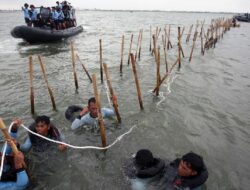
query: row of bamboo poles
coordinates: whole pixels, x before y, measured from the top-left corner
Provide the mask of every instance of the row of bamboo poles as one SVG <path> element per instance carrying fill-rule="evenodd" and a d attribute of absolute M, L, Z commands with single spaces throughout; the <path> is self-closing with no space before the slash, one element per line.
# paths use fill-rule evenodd
<path fill-rule="evenodd" d="M 149 50 L 154 57 L 156 65 L 156 84 L 153 91 L 158 97 L 161 84 L 169 77 L 176 65 L 178 65 L 178 70 L 181 69 L 183 58 L 185 58 L 182 41 L 185 28 L 177 27 L 177 53 L 178 55 L 175 62 L 171 65 L 168 61 L 168 51 L 175 48 L 171 41 L 171 25 L 170 25 L 162 30 L 162 35 L 160 38 L 161 28 L 157 27 L 153 34 L 152 29 L 150 25 L 150 39 Z M 192 41 L 191 50 L 189 56 L 189 62 L 191 62 L 197 40 L 200 38 L 201 54 L 204 55 L 206 50 L 215 46 L 215 45 L 219 39 L 223 38 L 224 33 L 229 30 L 232 25 L 231 19 L 220 18 L 212 21 L 208 26 L 206 34 L 204 28 L 205 20 L 201 22 L 197 22 L 192 36 L 192 31 L 195 25 L 191 25 L 186 36 L 186 43 L 187 45 L 192 37 Z M 78 88 L 78 79 L 76 69 L 76 59 L 80 62 L 84 71 L 92 83 L 98 109 L 98 119 L 100 128 L 102 144 L 105 148 L 107 144 L 104 124 L 101 112 L 101 101 L 96 82 L 96 76 L 94 73 L 91 77 L 87 69 L 75 51 L 74 45 L 71 41 L 70 45 L 74 80 L 76 91 Z M 132 50 L 134 35 L 131 34 L 129 47 L 127 64 L 131 65 L 134 77 L 140 110 L 144 109 L 142 96 L 139 79 L 136 67 L 137 60 L 141 60 L 141 55 L 143 35 L 143 30 L 141 29 L 138 36 L 135 52 L 132 54 Z M 118 123 L 121 123 L 121 117 L 118 108 L 117 101 L 114 101 L 115 92 L 112 87 L 107 65 L 103 62 L 102 39 L 99 39 L 99 49 L 100 75 L 101 83 L 103 83 L 103 69 L 104 71 L 110 94 L 110 99 L 112 100 Z M 31 113 L 35 113 L 34 93 L 33 80 L 33 71 L 32 56 L 29 57 L 30 89 Z M 56 105 L 52 90 L 49 84 L 43 61 L 40 55 L 38 55 L 38 59 L 43 75 L 51 100 L 53 109 L 56 110 Z M 120 75 L 123 75 L 124 52 L 125 37 L 122 34 L 121 48 L 120 71 Z M 161 56 L 160 54 L 161 46 L 162 44 L 165 71 L 163 77 L 161 77 L 160 64 Z"/>

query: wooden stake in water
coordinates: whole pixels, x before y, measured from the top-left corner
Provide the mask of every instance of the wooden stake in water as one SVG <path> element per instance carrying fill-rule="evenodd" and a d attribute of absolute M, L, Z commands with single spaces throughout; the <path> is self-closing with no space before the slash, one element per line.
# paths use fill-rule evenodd
<path fill-rule="evenodd" d="M 170 36 L 171 26 L 169 25 L 168 37 L 167 44 L 167 50 L 171 49 L 169 48 L 171 47 L 172 49 L 172 45 L 170 41 Z"/>
<path fill-rule="evenodd" d="M 141 29 L 139 32 L 137 44 L 135 56 L 135 63 L 137 59 L 137 53 L 139 46 L 140 41 Z"/>
<path fill-rule="evenodd" d="M 78 54 L 76 54 L 77 59 L 78 59 L 81 64 L 83 69 L 87 75 L 91 83 L 92 83 L 92 80 L 90 75 L 85 66 L 80 59 Z"/>
<path fill-rule="evenodd" d="M 72 60 L 73 70 L 75 85 L 77 91 L 78 88 L 78 81 L 76 72 L 75 63 L 75 55 L 73 42 L 70 43 L 71 47 L 71 52 Z"/>
<path fill-rule="evenodd" d="M 102 41 L 103 40 L 99 39 L 99 44 L 100 58 L 100 74 L 102 84 L 103 82 L 103 68 L 102 63 L 103 65 L 102 54 Z"/>
<path fill-rule="evenodd" d="M 42 70 L 43 76 L 48 89 L 49 94 L 51 99 L 52 105 L 54 110 L 56 110 L 56 106 L 52 90 L 49 85 L 47 76 L 45 70 L 43 62 L 40 55 L 38 55 L 38 61 L 39 59 L 40 66 Z"/>
<path fill-rule="evenodd" d="M 157 74 L 156 72 L 157 80 L 156 86 L 159 86 L 161 78 L 160 80 L 160 47 L 158 47 L 157 56 L 157 63 L 156 61 L 157 65 L 156 63 L 157 67 L 157 70 L 156 68 Z M 159 96 L 159 87 L 156 91 L 156 96 Z"/>
<path fill-rule="evenodd" d="M 131 58 L 132 67 L 135 80 L 136 87 L 138 96 L 139 103 L 140 105 L 140 109 L 142 110 L 144 109 L 142 99 L 140 88 L 139 82 L 136 69 L 136 66 L 134 56 L 131 52 L 130 56 Z"/>
<path fill-rule="evenodd" d="M 151 53 L 151 47 L 152 35 L 152 29 L 150 24 L 150 45 L 149 50 Z"/>
<path fill-rule="evenodd" d="M 124 47 L 124 34 L 122 37 L 121 50 L 121 55 L 120 68 L 120 74 L 122 74 L 123 61 Z"/>
<path fill-rule="evenodd" d="M 171 73 L 174 67 L 178 62 L 178 58 L 173 65 L 171 67 L 168 73 L 166 73 L 162 79 L 160 81 L 158 85 L 154 88 L 153 93 L 157 92 L 157 90 L 158 92 L 161 85 L 164 81 Z"/>
<path fill-rule="evenodd" d="M 196 37 L 194 38 L 193 39 L 193 43 L 190 55 L 189 60 L 189 62 L 191 62 L 194 48 L 196 40 L 197 35 L 197 31 L 196 31 L 194 36 Z"/>
<path fill-rule="evenodd" d="M 181 39 L 180 41 L 181 36 L 180 31 L 180 27 L 178 27 L 178 58 L 179 60 L 178 69 L 182 68 L 181 67 Z"/>
<path fill-rule="evenodd" d="M 100 129 L 102 144 L 103 147 L 106 147 L 107 146 L 106 139 L 106 135 L 104 123 L 103 118 L 101 111 L 101 104 L 99 95 L 96 82 L 96 77 L 94 73 L 92 76 L 93 85 L 94 93 L 96 101 L 96 104 L 98 112 L 98 120 Z"/>
<path fill-rule="evenodd" d="M 33 66 L 32 61 L 32 57 L 30 54 L 29 59 L 29 68 L 30 84 L 30 95 L 31 109 L 31 113 L 34 114 L 35 112 L 34 98 L 34 94 L 33 81 Z"/>
<path fill-rule="evenodd" d="M 104 70 L 107 82 L 109 89 L 109 90 L 111 97 L 112 102 L 113 100 L 113 105 L 117 118 L 118 123 L 121 123 L 121 119 L 118 108 L 117 101 L 114 101 L 113 96 L 114 98 L 115 94 L 111 84 L 111 81 L 109 75 L 108 69 L 106 64 L 104 62 L 103 67 L 104 65 Z"/>
<path fill-rule="evenodd" d="M 186 43 L 188 43 L 192 32 L 193 24 L 190 26 L 190 28 L 186 39 Z"/>
<path fill-rule="evenodd" d="M 162 40 L 164 53 L 164 57 L 166 68 L 166 74 L 168 71 L 168 67 L 167 58 L 166 45 L 166 37 L 164 40 L 164 35 L 162 35 Z"/>
<path fill-rule="evenodd" d="M 138 56 L 140 62 L 141 52 L 141 48 L 143 35 L 143 29 L 141 29 L 141 35 L 139 49 L 139 55 Z"/>
<path fill-rule="evenodd" d="M 130 63 L 130 56 L 132 47 L 133 39 L 133 35 L 132 33 L 131 37 L 129 50 L 128 59 L 128 66 Z"/>

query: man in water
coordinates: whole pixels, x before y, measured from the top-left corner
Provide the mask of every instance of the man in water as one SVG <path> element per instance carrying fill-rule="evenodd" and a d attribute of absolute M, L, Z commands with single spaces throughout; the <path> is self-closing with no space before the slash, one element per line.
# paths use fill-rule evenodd
<path fill-rule="evenodd" d="M 129 164 L 125 163 L 125 174 L 131 179 L 132 189 L 135 190 L 156 189 L 173 190 L 198 190 L 202 184 L 204 184 L 208 177 L 208 172 L 204 163 L 202 157 L 192 152 L 185 154 L 180 160 L 179 158 L 171 162 L 162 160 L 158 158 L 154 158 L 152 153 L 148 150 L 143 150 L 138 151 L 136 155 Z"/>
<path fill-rule="evenodd" d="M 87 109 L 85 108 L 80 114 L 73 122 L 71 126 L 71 129 L 75 130 L 81 126 L 87 125 L 88 126 L 95 127 L 97 126 L 97 122 L 98 112 L 96 104 L 96 99 L 93 97 L 88 100 L 88 105 Z M 102 108 L 101 111 L 103 118 L 105 118 L 110 117 L 115 115 L 115 113 L 113 109 L 106 108 Z M 117 101 L 116 97 L 114 96 L 112 97 L 114 101 Z"/>
<path fill-rule="evenodd" d="M 35 119 L 35 123 L 32 124 L 29 128 L 30 130 L 43 136 L 54 140 L 61 141 L 61 135 L 56 127 L 52 124 L 51 125 L 50 119 L 48 116 L 42 115 L 44 116 L 39 116 Z M 28 152 L 31 148 L 36 152 L 43 152 L 45 151 L 53 145 L 53 143 L 46 140 L 30 133 L 26 140 L 24 144 L 20 145 L 20 149 L 24 152 Z M 13 125 L 13 132 L 17 134 L 18 126 L 20 126 L 21 122 L 20 120 L 15 120 L 15 125 Z M 59 150 L 62 151 L 66 149 L 66 146 L 62 144 L 59 144 L 58 147 Z"/>
<path fill-rule="evenodd" d="M 26 22 L 27 26 L 31 26 L 31 25 L 30 10 L 28 9 L 29 5 L 26 3 L 25 3 L 23 8 L 22 6 L 22 10 L 24 14 L 25 24 Z"/>

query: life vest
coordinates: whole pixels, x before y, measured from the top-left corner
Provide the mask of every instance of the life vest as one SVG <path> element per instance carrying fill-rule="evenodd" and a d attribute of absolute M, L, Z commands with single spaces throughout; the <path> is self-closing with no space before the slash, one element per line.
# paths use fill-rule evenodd
<path fill-rule="evenodd" d="M 43 152 L 49 148 L 55 143 L 53 143 L 37 136 L 30 133 L 29 132 L 29 137 L 32 144 L 33 150 L 33 151 L 38 152 Z M 50 129 L 49 129 L 47 138 L 60 141 L 61 139 L 60 134 L 57 128 L 52 124 L 50 124 Z M 34 123 L 28 128 L 32 131 L 35 132 L 37 132 L 35 128 L 36 124 Z"/>
<path fill-rule="evenodd" d="M 152 166 L 144 168 L 138 168 L 137 171 L 137 177 L 142 178 L 150 178 L 155 176 L 161 173 L 162 170 L 164 169 L 165 165 L 164 161 L 158 158 L 154 158 L 154 160 Z"/>

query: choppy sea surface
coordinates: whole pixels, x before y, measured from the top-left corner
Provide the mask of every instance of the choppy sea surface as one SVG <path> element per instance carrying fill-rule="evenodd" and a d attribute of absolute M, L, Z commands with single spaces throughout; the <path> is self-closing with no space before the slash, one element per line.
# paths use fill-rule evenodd
<path fill-rule="evenodd" d="M 0 116 L 8 126 L 14 118 L 21 118 L 27 127 L 33 120 L 30 110 L 29 89 L 29 77 L 28 56 L 33 54 L 34 70 L 35 109 L 37 115 L 45 114 L 49 116 L 64 135 L 65 141 L 73 145 L 86 146 L 101 146 L 100 134 L 89 131 L 79 130 L 73 132 L 70 128 L 70 122 L 65 119 L 64 112 L 69 105 L 86 105 L 89 97 L 93 96 L 93 88 L 78 61 L 76 65 L 79 84 L 79 90 L 75 90 L 69 42 L 73 40 L 77 52 L 91 74 L 96 73 L 98 88 L 101 92 L 102 106 L 109 107 L 105 85 L 100 83 L 99 66 L 99 39 L 102 39 L 103 51 L 103 60 L 108 66 L 113 87 L 118 98 L 120 112 L 122 119 L 122 125 L 117 125 L 115 120 L 107 120 L 107 138 L 109 145 L 119 136 L 129 130 L 133 126 L 137 126 L 134 130 L 106 152 L 94 150 L 81 150 L 69 149 L 64 153 L 52 152 L 40 155 L 28 155 L 32 163 L 30 168 L 33 180 L 29 189 L 130 189 L 130 185 L 122 170 L 122 163 L 140 148 L 149 148 L 157 157 L 173 159 L 191 151 L 202 155 L 209 171 L 209 178 L 206 184 L 207 190 L 248 190 L 250 182 L 250 82 L 250 24 L 242 22 L 240 28 L 233 28 L 225 34 L 221 40 L 216 44 L 216 48 L 207 50 L 203 57 L 200 52 L 200 43 L 197 42 L 191 63 L 187 60 L 191 50 L 192 39 L 187 45 L 185 41 L 189 26 L 205 19 L 205 30 L 212 20 L 221 17 L 230 18 L 233 14 L 207 13 L 123 11 L 77 11 L 78 24 L 84 26 L 84 32 L 70 39 L 56 43 L 31 45 L 19 39 L 13 38 L 10 34 L 11 29 L 17 25 L 24 24 L 22 12 L 0 12 Z M 149 51 L 150 35 L 150 24 L 154 32 L 157 26 L 163 28 L 171 23 L 171 41 L 174 46 L 168 53 L 168 63 L 173 64 L 178 54 L 177 49 L 177 26 L 185 27 L 183 38 L 183 48 L 185 56 L 182 62 L 182 67 L 180 71 L 174 69 L 170 79 L 163 84 L 159 97 L 155 97 L 151 92 L 156 83 L 156 67 L 155 60 Z M 143 29 L 141 60 L 137 62 L 137 69 L 145 110 L 140 112 L 131 65 L 127 65 L 130 37 L 133 33 L 134 41 L 131 52 L 135 53 L 139 29 Z M 38 54 L 42 56 L 48 77 L 49 84 L 53 90 L 58 111 L 53 111 L 48 93 L 37 58 Z M 125 38 L 123 76 L 119 73 L 121 40 L 123 34 Z M 19 131 L 18 140 L 22 143 L 28 134 L 22 127 Z M 162 55 L 161 64 L 161 76 L 165 73 L 164 59 Z M 159 43 L 161 43 L 161 32 Z"/>

